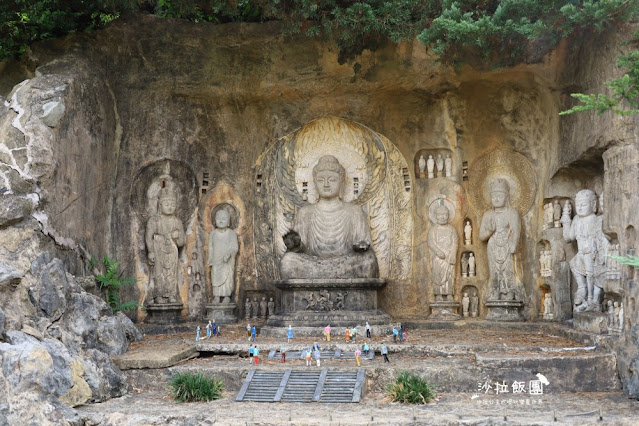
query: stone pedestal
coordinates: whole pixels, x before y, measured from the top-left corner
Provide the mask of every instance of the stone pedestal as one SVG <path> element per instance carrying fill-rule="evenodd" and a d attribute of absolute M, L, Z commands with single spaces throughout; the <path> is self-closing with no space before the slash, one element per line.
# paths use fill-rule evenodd
<path fill-rule="evenodd" d="M 151 324 L 175 324 L 181 321 L 181 312 L 184 307 L 183 303 L 167 303 L 165 304 L 150 304 L 146 306 L 147 319 L 144 321 Z"/>
<path fill-rule="evenodd" d="M 267 326 L 286 327 L 290 324 L 294 327 L 316 326 L 323 327 L 329 324 L 335 327 L 343 326 L 348 327 L 367 322 L 371 325 L 381 325 L 390 324 L 391 319 L 389 315 L 378 309 L 377 291 L 386 285 L 386 280 L 377 278 L 355 278 L 353 279 L 290 279 L 275 281 L 274 285 L 281 290 L 281 313 L 268 317 Z"/>
<path fill-rule="evenodd" d="M 206 305 L 206 321 L 214 319 L 217 324 L 233 324 L 237 322 L 237 317 L 235 313 L 237 306 L 235 303 L 218 303 L 213 302 Z"/>
<path fill-rule="evenodd" d="M 453 301 L 437 301 L 435 302 L 431 302 L 430 306 L 431 308 L 431 314 L 429 317 L 429 319 L 440 321 L 453 321 L 461 319 L 460 315 L 456 312 L 460 306 L 459 302 Z"/>
<path fill-rule="evenodd" d="M 523 301 L 513 300 L 487 300 L 485 304 L 487 311 L 486 319 L 493 321 L 524 321 L 519 311 L 523 305 Z"/>
<path fill-rule="evenodd" d="M 573 327 L 577 330 L 600 334 L 607 334 L 609 329 L 608 324 L 609 319 L 608 314 L 601 312 L 574 312 L 573 317 Z"/>

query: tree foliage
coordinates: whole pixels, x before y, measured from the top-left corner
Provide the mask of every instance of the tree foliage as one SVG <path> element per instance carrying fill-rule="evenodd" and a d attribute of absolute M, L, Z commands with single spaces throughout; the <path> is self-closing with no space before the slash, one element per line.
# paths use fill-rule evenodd
<path fill-rule="evenodd" d="M 581 103 L 568 110 L 560 112 L 560 115 L 565 115 L 577 112 L 590 111 L 594 110 L 599 114 L 609 111 L 622 115 L 629 115 L 639 113 L 639 51 L 632 51 L 628 55 L 619 56 L 617 66 L 621 68 L 626 68 L 627 72 L 621 77 L 604 83 L 608 86 L 611 94 L 594 94 L 574 93 L 570 95 L 576 99 Z"/>
<path fill-rule="evenodd" d="M 128 12 L 147 11 L 161 17 L 186 19 L 192 21 L 213 23 L 279 21 L 285 34 L 300 33 L 310 36 L 323 36 L 335 41 L 342 50 L 357 49 L 387 38 L 395 42 L 416 38 L 430 47 L 447 63 L 470 61 L 492 66 L 508 65 L 523 61 L 527 43 L 539 41 L 551 47 L 563 38 L 584 27 L 600 32 L 637 17 L 639 4 L 636 0 L 375 0 L 369 1 L 331 0 L 83 0 L 6 0 L 0 3 L 0 22 L 5 22 L 0 29 L 0 59 L 18 55 L 32 42 L 86 29 L 98 28 Z"/>

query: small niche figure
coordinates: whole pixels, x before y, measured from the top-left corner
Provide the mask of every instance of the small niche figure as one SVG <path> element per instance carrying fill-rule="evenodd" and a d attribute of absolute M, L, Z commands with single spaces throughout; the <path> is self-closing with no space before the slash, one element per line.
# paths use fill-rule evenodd
<path fill-rule="evenodd" d="M 429 179 L 434 178 L 434 172 L 435 162 L 431 154 L 428 156 L 427 165 L 427 176 Z"/>
<path fill-rule="evenodd" d="M 251 316 L 251 303 L 249 298 L 246 298 L 245 307 L 245 319 L 249 319 Z"/>
<path fill-rule="evenodd" d="M 544 298 L 544 311 L 543 318 L 547 320 L 552 320 L 554 316 L 553 312 L 553 306 L 551 293 L 546 293 L 546 294 Z"/>
<path fill-rule="evenodd" d="M 552 225 L 554 221 L 554 209 L 552 205 L 552 203 L 547 203 L 544 207 L 545 212 L 544 210 L 545 219 L 544 217 L 545 224 L 545 228 L 552 227 Z"/>
<path fill-rule="evenodd" d="M 261 301 L 260 302 L 260 318 L 265 319 L 267 315 L 267 312 L 268 304 L 266 300 L 266 297 L 262 297 Z"/>
<path fill-rule="evenodd" d="M 473 253 L 471 253 L 470 252 L 468 261 L 469 265 L 469 276 L 476 276 L 476 258 L 475 258 Z"/>
<path fill-rule="evenodd" d="M 208 325 L 207 323 L 206 330 L 207 338 L 209 338 L 211 337 L 212 329 L 212 323 L 209 319 Z"/>
<path fill-rule="evenodd" d="M 369 321 L 366 321 L 365 328 L 366 333 L 366 337 L 370 339 L 371 337 L 371 328 L 368 322 Z"/>
<path fill-rule="evenodd" d="M 478 315 L 478 303 L 479 299 L 477 295 L 478 294 L 473 294 L 471 298 L 471 302 L 470 315 L 472 317 L 477 317 Z"/>
<path fill-rule="evenodd" d="M 468 297 L 468 293 L 464 293 L 462 299 L 462 309 L 463 317 L 468 317 L 469 313 L 470 298 Z"/>
<path fill-rule="evenodd" d="M 620 315 L 619 315 L 621 310 L 619 302 L 615 301 L 613 305 L 614 305 L 614 314 L 615 312 L 614 319 L 614 323 L 613 327 L 616 329 L 620 328 L 619 327 L 619 321 Z"/>
<path fill-rule="evenodd" d="M 293 335 L 293 330 L 291 325 L 290 324 L 287 331 L 287 335 L 288 343 L 289 341 L 290 343 L 294 336 Z"/>
<path fill-rule="evenodd" d="M 615 322 L 614 316 L 615 316 L 614 308 L 613 303 L 611 300 L 606 300 L 608 301 L 604 303 L 604 307 L 606 307 L 606 311 L 608 318 L 608 326 L 609 330 L 612 330 L 614 326 Z"/>
<path fill-rule="evenodd" d="M 196 329 L 196 341 L 199 341 L 200 339 L 200 326 L 198 325 Z"/>
<path fill-rule="evenodd" d="M 464 239 L 465 245 L 469 245 L 472 244 L 472 226 L 469 220 L 467 220 L 465 225 L 464 228 Z"/>
<path fill-rule="evenodd" d="M 419 173 L 420 177 L 423 177 L 426 167 L 426 161 L 423 155 L 424 154 L 421 154 L 419 159 L 418 162 Z"/>
<path fill-rule="evenodd" d="M 462 277 L 468 277 L 468 270 L 469 258 L 468 253 L 464 253 L 462 254 L 461 263 L 461 269 Z"/>
<path fill-rule="evenodd" d="M 617 328 L 619 332 L 623 331 L 624 317 L 624 312 L 623 303 L 621 303 L 619 307 L 618 317 Z"/>
<path fill-rule="evenodd" d="M 259 304 L 255 295 L 251 304 L 252 306 L 252 318 L 257 318 L 258 316 Z"/>
<path fill-rule="evenodd" d="M 452 160 L 449 153 L 447 155 L 444 161 L 445 161 L 445 176 L 448 177 L 452 177 Z"/>
<path fill-rule="evenodd" d="M 272 297 L 271 296 L 267 305 L 267 316 L 270 317 L 274 314 L 275 306 L 275 304 Z"/>
<path fill-rule="evenodd" d="M 444 175 L 444 171 L 443 173 L 444 167 L 444 162 L 443 158 L 441 154 L 438 154 L 437 156 L 436 163 L 437 173 L 437 177 L 443 177 Z"/>
<path fill-rule="evenodd" d="M 558 200 L 555 200 L 554 204 L 553 205 L 553 211 L 554 227 L 561 227 L 561 223 L 560 220 L 562 212 L 562 209 L 560 204 Z"/>

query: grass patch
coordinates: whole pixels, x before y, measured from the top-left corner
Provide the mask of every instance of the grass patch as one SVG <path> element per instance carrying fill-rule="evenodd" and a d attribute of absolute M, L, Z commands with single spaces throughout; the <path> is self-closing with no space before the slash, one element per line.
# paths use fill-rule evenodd
<path fill-rule="evenodd" d="M 412 404 L 424 404 L 430 402 L 435 396 L 434 386 L 426 380 L 415 374 L 404 371 L 399 374 L 394 382 L 388 384 L 386 390 L 387 394 L 392 401 L 396 402 Z"/>
<path fill-rule="evenodd" d="M 184 372 L 175 374 L 169 384 L 171 388 L 171 394 L 176 402 L 184 402 L 207 401 L 219 399 L 222 397 L 223 383 L 221 380 L 207 377 L 200 373 Z"/>

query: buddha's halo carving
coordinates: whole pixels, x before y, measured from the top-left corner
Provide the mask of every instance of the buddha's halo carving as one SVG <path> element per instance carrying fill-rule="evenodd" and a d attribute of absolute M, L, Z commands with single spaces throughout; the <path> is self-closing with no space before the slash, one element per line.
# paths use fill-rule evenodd
<path fill-rule="evenodd" d="M 477 158 L 471 165 L 469 174 L 472 178 L 469 181 L 468 196 L 475 211 L 480 215 L 492 208 L 490 196 L 490 183 L 497 178 L 505 179 L 510 189 L 510 205 L 515 208 L 522 217 L 529 211 L 533 203 L 537 186 L 537 177 L 532 164 L 527 158 L 516 152 L 496 149 Z"/>
<path fill-rule="evenodd" d="M 293 228 L 294 218 L 301 207 L 318 200 L 313 181 L 312 169 L 323 155 L 335 156 L 346 171 L 346 181 L 342 195 L 344 201 L 358 204 L 364 208 L 370 226 L 372 247 L 379 261 L 380 276 L 405 280 L 411 276 L 412 254 L 412 213 L 411 192 L 405 190 L 403 171 L 408 166 L 401 153 L 389 140 L 360 124 L 337 117 L 327 116 L 310 122 L 293 133 L 279 139 L 259 159 L 255 170 L 260 184 L 256 186 L 255 235 L 255 251 L 258 277 L 268 279 L 279 278 L 278 262 L 286 250 L 282 237 Z"/>

